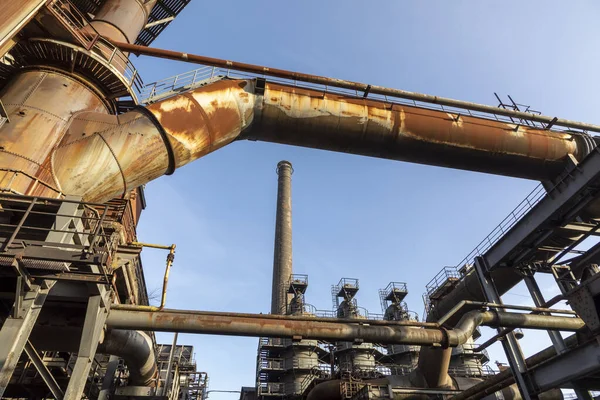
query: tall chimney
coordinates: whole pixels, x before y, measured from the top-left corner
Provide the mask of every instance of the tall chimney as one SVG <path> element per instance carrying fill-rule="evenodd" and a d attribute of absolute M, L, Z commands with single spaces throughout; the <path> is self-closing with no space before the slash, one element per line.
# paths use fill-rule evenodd
<path fill-rule="evenodd" d="M 292 228 L 291 205 L 291 176 L 293 172 L 292 164 L 287 161 L 280 161 L 277 166 L 278 184 L 276 221 L 274 249 L 273 277 L 272 290 L 271 314 L 286 314 L 286 306 L 288 302 L 287 286 L 292 270 Z"/>

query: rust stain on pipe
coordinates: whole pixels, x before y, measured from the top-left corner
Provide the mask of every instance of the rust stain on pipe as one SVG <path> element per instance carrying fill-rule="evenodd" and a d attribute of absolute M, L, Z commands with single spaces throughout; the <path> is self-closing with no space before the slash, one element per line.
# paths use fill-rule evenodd
<path fill-rule="evenodd" d="M 333 94 L 267 82 L 264 94 L 254 94 L 254 80 L 233 80 L 225 79 L 118 116 L 87 112 L 71 119 L 63 138 L 50 156 L 53 176 L 64 193 L 83 196 L 84 200 L 101 202 L 124 193 L 216 150 L 238 139 L 252 139 L 383 158 L 542 180 L 553 177 L 563 169 L 563 158 L 570 154 L 581 158 L 586 145 L 578 135 L 520 127 L 505 123 L 455 115 L 414 107 Z"/>

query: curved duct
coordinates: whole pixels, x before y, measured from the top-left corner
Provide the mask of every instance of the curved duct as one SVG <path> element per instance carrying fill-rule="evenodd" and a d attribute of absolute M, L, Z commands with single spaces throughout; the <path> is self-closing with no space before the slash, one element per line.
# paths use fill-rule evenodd
<path fill-rule="evenodd" d="M 259 140 L 383 158 L 541 180 L 552 178 L 564 168 L 563 159 L 570 154 L 581 160 L 588 152 L 590 138 L 582 135 L 537 129 L 478 118 L 282 85 L 266 82 L 263 95 L 256 93 L 254 80 L 233 80 L 225 79 L 118 116 L 87 113 L 74 118 L 61 143 L 54 150 L 52 169 L 56 185 L 66 194 L 81 195 L 87 201 L 105 201 L 165 174 L 239 139 Z"/>
<path fill-rule="evenodd" d="M 98 346 L 97 353 L 114 355 L 123 359 L 130 373 L 130 385 L 139 386 L 152 386 L 158 370 L 153 346 L 150 337 L 142 331 L 121 330 L 113 329 L 106 332 L 102 341 Z M 78 352 L 81 336 L 81 328 L 68 328 L 56 326 L 39 326 L 33 330 L 30 339 L 36 349 L 46 351 Z"/>

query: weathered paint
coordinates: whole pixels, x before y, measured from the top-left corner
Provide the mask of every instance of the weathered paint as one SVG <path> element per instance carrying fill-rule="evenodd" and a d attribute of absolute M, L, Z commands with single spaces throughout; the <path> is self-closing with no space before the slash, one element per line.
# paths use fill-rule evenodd
<path fill-rule="evenodd" d="M 146 24 L 149 13 L 141 0 L 107 0 L 102 7 L 96 14 L 90 24 L 102 35 L 113 40 L 126 41 L 129 43 L 133 43 Z"/>
<path fill-rule="evenodd" d="M 11 0 L 9 1 L 3 1 L 0 8 L 0 49 L 5 51 L 11 46 L 6 46 L 18 32 L 24 26 L 34 17 L 36 13 L 46 2 L 46 0 Z M 4 55 L 4 52 L 0 52 L 0 57 Z"/>
<path fill-rule="evenodd" d="M 67 135 L 52 155 L 52 170 L 59 186 L 65 193 L 80 195 L 91 201 L 104 201 L 121 194 L 212 152 L 237 139 L 253 139 L 398 160 L 541 180 L 553 177 L 564 168 L 562 160 L 569 154 L 582 158 L 586 153 L 580 149 L 585 145 L 577 135 L 515 126 L 511 124 L 464 116 L 456 116 L 443 112 L 268 83 L 263 96 L 254 94 L 254 80 L 222 80 L 147 106 L 147 112 L 131 111 L 109 121 L 89 114 L 72 120 Z"/>
<path fill-rule="evenodd" d="M 80 112 L 87 111 L 106 112 L 106 108 L 102 99 L 93 91 L 78 81 L 64 74 L 54 71 L 32 71 L 21 72 L 8 84 L 1 95 L 2 100 L 7 110 L 11 122 L 3 125 L 0 129 L 0 169 L 11 169 L 21 171 L 55 187 L 57 183 L 52 175 L 49 158 L 54 148 L 61 139 L 70 120 Z M 23 194 L 40 195 L 56 197 L 56 192 L 47 189 L 42 185 L 37 184 L 30 178 L 20 173 L 10 184 L 9 188 Z M 2 182 L 2 188 L 6 190 L 8 182 Z"/>

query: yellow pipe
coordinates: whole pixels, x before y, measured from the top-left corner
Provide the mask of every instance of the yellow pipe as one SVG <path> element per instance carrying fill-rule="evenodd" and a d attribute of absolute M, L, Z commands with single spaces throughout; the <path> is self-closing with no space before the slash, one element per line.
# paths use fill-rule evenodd
<path fill-rule="evenodd" d="M 118 305 L 118 308 L 123 309 L 130 309 L 152 311 L 162 311 L 166 304 L 166 298 L 168 282 L 169 273 L 172 266 L 174 260 L 176 244 L 173 244 L 169 246 L 163 245 L 146 243 L 142 242 L 131 242 L 130 244 L 134 246 L 162 249 L 169 250 L 169 254 L 167 256 L 165 273 L 164 275 L 160 306 L 133 305 L 123 304 Z"/>

